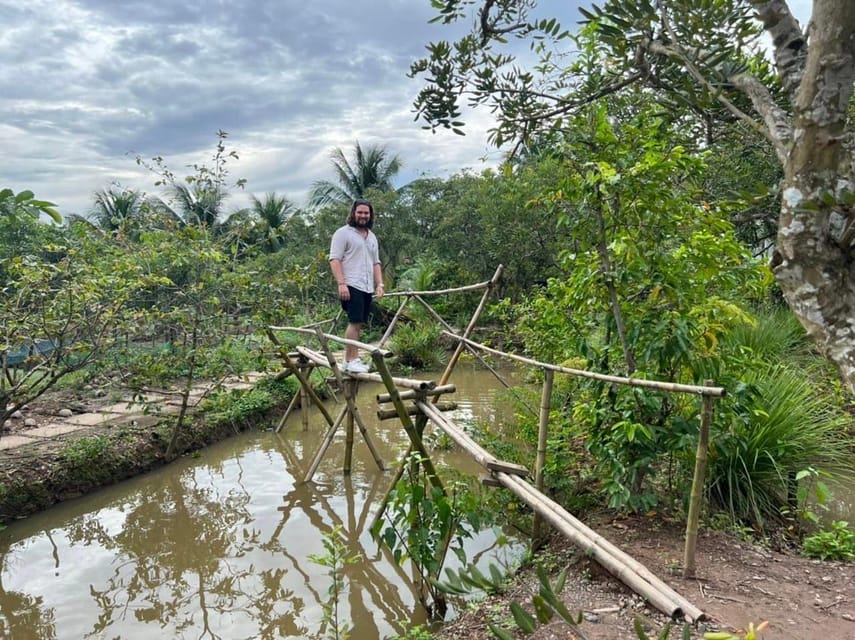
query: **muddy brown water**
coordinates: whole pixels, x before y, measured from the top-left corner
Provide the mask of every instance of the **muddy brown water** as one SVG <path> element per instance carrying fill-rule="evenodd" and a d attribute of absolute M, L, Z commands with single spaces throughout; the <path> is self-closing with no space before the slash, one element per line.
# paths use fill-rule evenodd
<path fill-rule="evenodd" d="M 322 612 L 331 582 L 327 568 L 309 560 L 311 555 L 324 553 L 323 534 L 340 525 L 350 551 L 361 559 L 345 569 L 346 591 L 340 602 L 340 618 L 351 623 L 351 637 L 366 640 L 385 639 L 427 619 L 411 587 L 411 566 L 397 566 L 367 531 L 408 441 L 397 420 L 377 421 L 375 396 L 381 385 L 363 384 L 359 391 L 359 407 L 388 470 L 379 471 L 357 431 L 352 474 L 346 478 L 341 471 L 345 438 L 342 428 L 323 460 L 313 482 L 301 482 L 327 426 L 318 412 L 313 410 L 308 432 L 303 430 L 299 413 L 293 414 L 281 433 L 256 432 L 239 435 L 162 469 L 66 503 L 12 525 L 0 533 L 0 639 L 136 638 L 334 638 Z M 502 397 L 502 386 L 491 373 L 459 366 L 452 379 L 458 390 L 451 398 L 459 403 L 455 419 L 499 420 L 511 407 Z M 469 559 L 512 563 L 522 552 L 524 544 L 497 545 L 497 532 L 489 529 L 466 542 Z M 457 467 L 476 476 L 479 468 L 461 453 L 439 452 L 435 461 L 440 467 Z"/>

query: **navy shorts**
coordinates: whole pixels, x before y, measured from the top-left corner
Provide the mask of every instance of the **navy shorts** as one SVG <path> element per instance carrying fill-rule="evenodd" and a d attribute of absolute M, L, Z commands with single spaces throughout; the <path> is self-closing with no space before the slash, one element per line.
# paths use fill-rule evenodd
<path fill-rule="evenodd" d="M 363 324 L 368 321 L 372 298 L 372 294 L 356 289 L 348 285 L 348 289 L 350 294 L 350 299 L 347 301 L 341 300 L 341 308 L 346 311 L 350 323 L 356 323 Z"/>

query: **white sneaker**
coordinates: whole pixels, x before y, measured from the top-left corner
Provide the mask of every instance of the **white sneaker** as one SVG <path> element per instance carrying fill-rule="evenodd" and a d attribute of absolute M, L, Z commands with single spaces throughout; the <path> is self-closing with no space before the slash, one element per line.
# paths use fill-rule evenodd
<path fill-rule="evenodd" d="M 369 366 L 362 362 L 360 359 L 357 358 L 352 360 L 345 363 L 343 367 L 343 370 L 348 373 L 365 373 L 369 372 Z"/>

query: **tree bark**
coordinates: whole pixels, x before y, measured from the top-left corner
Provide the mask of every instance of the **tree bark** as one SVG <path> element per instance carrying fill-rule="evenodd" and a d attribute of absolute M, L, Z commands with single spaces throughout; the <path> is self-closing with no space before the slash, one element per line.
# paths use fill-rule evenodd
<path fill-rule="evenodd" d="M 816 0 L 807 38 L 806 55 L 795 57 L 782 50 L 799 38 L 784 0 L 754 2 L 766 28 L 775 38 L 776 62 L 785 87 L 791 86 L 791 140 L 785 140 L 788 151 L 784 163 L 783 193 L 775 259 L 773 265 L 775 276 L 788 303 L 825 355 L 837 365 L 850 390 L 855 391 L 855 267 L 850 231 L 853 221 L 851 198 L 855 190 L 853 170 L 853 132 L 845 127 L 855 79 L 855 4 L 850 0 Z M 770 127 L 770 132 L 781 140 L 781 127 Z M 763 106 L 750 94 L 759 113 L 763 113 Z"/>

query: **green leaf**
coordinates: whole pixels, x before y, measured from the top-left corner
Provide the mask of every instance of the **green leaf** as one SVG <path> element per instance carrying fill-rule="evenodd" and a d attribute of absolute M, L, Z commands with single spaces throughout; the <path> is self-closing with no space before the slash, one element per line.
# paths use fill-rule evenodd
<path fill-rule="evenodd" d="M 516 602 L 512 602 L 510 606 L 511 612 L 517 625 L 524 633 L 529 634 L 533 633 L 536 629 L 536 625 L 534 617 L 522 608 L 520 604 Z"/>

